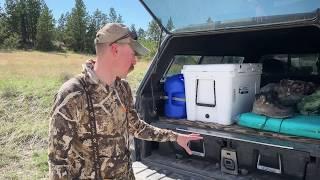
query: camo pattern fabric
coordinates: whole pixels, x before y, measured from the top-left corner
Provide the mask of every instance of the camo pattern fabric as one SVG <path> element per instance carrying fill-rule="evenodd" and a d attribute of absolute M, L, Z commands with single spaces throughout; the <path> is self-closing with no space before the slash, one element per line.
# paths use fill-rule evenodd
<path fill-rule="evenodd" d="M 93 164 L 93 154 L 91 140 L 90 126 L 86 99 L 83 88 L 78 79 L 83 78 L 88 85 L 94 107 L 98 139 L 99 157 L 101 172 L 102 179 L 123 179 L 128 180 L 135 179 L 130 158 L 129 145 L 129 134 L 141 139 L 163 142 L 168 141 L 176 141 L 178 135 L 172 131 L 158 128 L 152 126 L 139 119 L 137 113 L 133 107 L 133 100 L 129 84 L 125 81 L 117 78 L 113 84 L 109 86 L 104 86 L 101 81 L 97 78 L 93 70 L 93 65 L 94 61 L 88 61 L 84 66 L 84 72 L 63 84 L 56 95 L 51 114 L 49 133 L 49 145 L 48 149 L 49 163 L 49 179 L 94 179 L 95 175 Z"/>
<path fill-rule="evenodd" d="M 281 104 L 287 106 L 291 106 L 295 105 L 299 102 L 300 102 L 302 98 L 313 93 L 316 89 L 316 85 L 315 84 L 311 82 L 307 82 L 299 80 L 296 80 L 282 79 L 279 84 L 275 89 L 275 90 L 278 94 L 278 98 Z"/>
<path fill-rule="evenodd" d="M 277 83 L 270 83 L 260 89 L 260 93 L 256 95 L 256 98 L 253 105 L 252 112 L 258 114 L 262 114 L 270 117 L 277 118 L 285 118 L 294 116 L 295 112 L 296 106 L 306 95 L 313 93 L 316 89 L 316 85 L 311 82 L 307 82 L 299 80 L 294 80 L 284 79 Z M 310 105 L 310 103 L 307 104 Z M 299 106 L 302 107 L 304 106 Z"/>

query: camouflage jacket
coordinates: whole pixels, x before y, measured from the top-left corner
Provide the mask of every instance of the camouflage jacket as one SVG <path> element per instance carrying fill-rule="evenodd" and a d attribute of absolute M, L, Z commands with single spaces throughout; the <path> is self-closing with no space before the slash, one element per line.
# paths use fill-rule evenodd
<path fill-rule="evenodd" d="M 93 157 L 89 118 L 87 108 L 87 103 L 83 88 L 78 79 L 83 78 L 88 85 L 94 108 L 98 138 L 99 158 L 101 169 L 101 176 L 105 179 L 134 179 L 133 169 L 132 171 L 129 149 L 129 141 L 128 136 L 130 134 L 137 138 L 155 141 L 176 141 L 177 134 L 171 131 L 157 128 L 150 125 L 139 119 L 137 114 L 133 106 L 133 100 L 129 84 L 125 81 L 117 78 L 113 84 L 109 86 L 104 86 L 92 70 L 93 64 L 87 62 L 84 66 L 84 72 L 76 77 L 69 80 L 63 84 L 56 95 L 51 114 L 49 133 L 49 145 L 48 149 L 49 161 L 49 179 L 94 179 L 95 173 L 93 167 Z"/>

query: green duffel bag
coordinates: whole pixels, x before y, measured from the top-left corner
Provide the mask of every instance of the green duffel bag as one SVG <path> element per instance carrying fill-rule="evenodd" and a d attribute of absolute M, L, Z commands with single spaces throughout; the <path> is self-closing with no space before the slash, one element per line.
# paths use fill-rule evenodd
<path fill-rule="evenodd" d="M 310 95 L 305 97 L 298 103 L 297 107 L 300 113 L 305 115 L 314 114 L 320 114 L 320 90 L 317 90 L 316 92 Z"/>

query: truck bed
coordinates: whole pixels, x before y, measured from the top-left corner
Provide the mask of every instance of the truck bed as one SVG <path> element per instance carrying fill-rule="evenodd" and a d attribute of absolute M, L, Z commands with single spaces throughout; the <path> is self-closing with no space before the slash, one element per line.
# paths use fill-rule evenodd
<path fill-rule="evenodd" d="M 307 138 L 276 133 L 264 131 L 255 130 L 250 128 L 242 127 L 236 124 L 227 126 L 214 123 L 203 122 L 199 121 L 191 121 L 184 119 L 178 119 L 180 120 L 165 118 L 167 117 L 160 117 L 158 121 L 151 123 L 153 125 L 157 127 L 162 128 L 170 129 L 181 132 L 190 133 L 199 133 L 203 135 L 211 136 L 229 139 L 251 143 L 264 145 L 267 146 L 271 146 L 280 148 L 289 149 L 300 151 L 307 152 L 312 156 L 320 157 L 320 140 L 316 139 Z"/>

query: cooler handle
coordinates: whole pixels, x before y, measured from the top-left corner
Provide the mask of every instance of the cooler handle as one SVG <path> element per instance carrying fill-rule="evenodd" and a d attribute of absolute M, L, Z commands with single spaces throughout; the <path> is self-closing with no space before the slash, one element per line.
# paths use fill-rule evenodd
<path fill-rule="evenodd" d="M 282 172 L 281 160 L 281 156 L 280 155 L 276 155 L 278 156 L 278 163 L 279 167 L 278 169 L 273 167 L 269 167 L 261 164 L 260 162 L 261 160 L 261 156 L 259 152 L 257 164 L 257 169 L 266 171 L 274 173 L 281 174 Z"/>
<path fill-rule="evenodd" d="M 215 84 L 215 80 L 213 81 L 214 95 L 214 104 L 199 103 L 198 100 L 198 87 L 199 79 L 197 79 L 196 84 L 196 105 L 200 106 L 211 107 L 215 107 L 216 105 L 216 95 Z"/>

